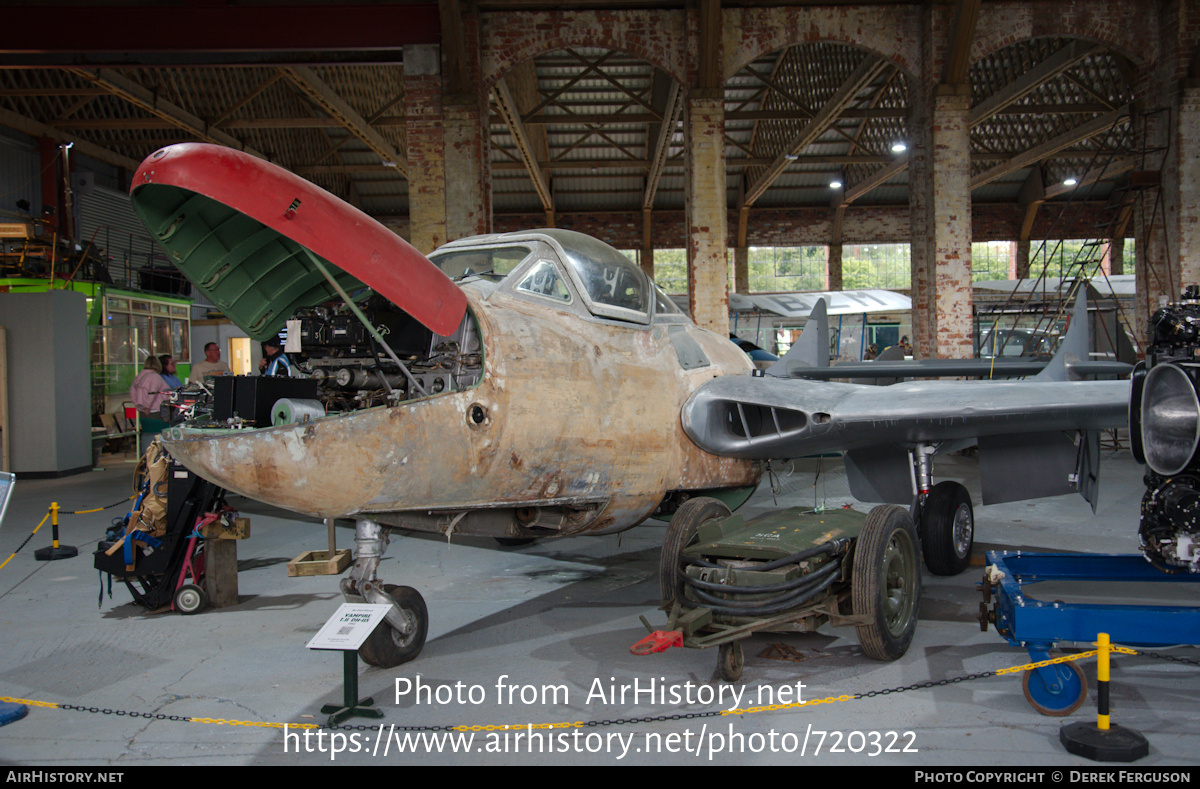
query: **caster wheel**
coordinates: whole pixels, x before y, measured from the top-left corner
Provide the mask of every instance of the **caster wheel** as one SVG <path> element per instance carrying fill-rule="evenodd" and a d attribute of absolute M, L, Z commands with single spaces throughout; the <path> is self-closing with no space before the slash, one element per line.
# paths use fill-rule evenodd
<path fill-rule="evenodd" d="M 176 591 L 173 600 L 173 609 L 184 615 L 194 614 L 204 609 L 208 603 L 206 592 L 199 586 L 194 584 L 185 584 Z"/>
<path fill-rule="evenodd" d="M 1058 670 L 1061 686 L 1057 692 L 1048 687 L 1042 674 L 1034 669 L 1025 670 L 1022 680 L 1022 688 L 1027 701 L 1042 715 L 1057 717 L 1065 717 L 1077 710 L 1086 701 L 1087 691 L 1087 683 L 1082 671 L 1075 663 L 1056 664 L 1053 668 Z"/>

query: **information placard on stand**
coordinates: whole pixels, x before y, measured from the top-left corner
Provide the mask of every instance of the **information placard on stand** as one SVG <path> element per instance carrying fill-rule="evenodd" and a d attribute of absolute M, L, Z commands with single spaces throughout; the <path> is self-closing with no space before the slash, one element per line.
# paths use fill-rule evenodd
<path fill-rule="evenodd" d="M 382 623 L 392 606 L 385 604 L 355 603 L 345 603 L 331 616 L 306 646 L 310 649 L 343 651 L 344 704 L 340 705 L 329 704 L 322 707 L 321 712 L 330 715 L 329 725 L 335 725 L 351 717 L 383 718 L 383 712 L 373 708 L 373 698 L 358 699 L 357 676 L 358 672 L 357 651 L 374 629 Z"/>

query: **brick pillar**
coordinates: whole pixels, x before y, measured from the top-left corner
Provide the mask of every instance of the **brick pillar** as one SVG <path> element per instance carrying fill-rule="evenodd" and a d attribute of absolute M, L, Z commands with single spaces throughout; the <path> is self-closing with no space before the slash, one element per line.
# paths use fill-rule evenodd
<path fill-rule="evenodd" d="M 463 14 L 460 20 L 462 39 L 461 61 L 457 64 L 448 62 L 442 82 L 443 91 L 445 196 L 446 241 L 491 232 L 492 224 L 489 105 L 487 92 L 482 88 L 480 71 L 478 13 L 469 8 L 462 8 Z M 452 44 L 446 60 L 455 57 Z"/>
<path fill-rule="evenodd" d="M 932 249 L 929 239 L 932 207 L 931 136 L 931 87 L 917 78 L 909 78 L 909 89 L 912 105 L 911 127 L 912 143 L 909 148 L 910 233 L 912 240 L 910 248 L 912 316 L 914 355 L 918 358 L 935 357 L 936 310 L 934 299 Z"/>
<path fill-rule="evenodd" d="M 1109 251 L 1109 273 L 1113 275 L 1119 275 L 1124 273 L 1124 237 L 1111 239 Z"/>
<path fill-rule="evenodd" d="M 736 292 L 740 294 L 748 294 L 750 291 L 748 261 L 748 246 L 738 246 L 734 248 L 734 287 Z"/>
<path fill-rule="evenodd" d="M 827 245 L 827 276 L 826 289 L 832 291 L 839 291 L 843 289 L 843 271 L 842 267 L 843 253 L 843 244 L 838 243 Z"/>
<path fill-rule="evenodd" d="M 1174 137 L 1172 143 L 1178 165 L 1178 176 L 1173 185 L 1178 191 L 1176 224 L 1178 235 L 1178 257 L 1180 272 L 1180 282 L 1183 286 L 1200 283 L 1200 81 L 1193 79 L 1184 87 L 1181 96 Z M 1195 15 L 1200 17 L 1200 10 Z"/>
<path fill-rule="evenodd" d="M 1139 197 L 1133 208 L 1134 237 L 1136 242 L 1134 268 L 1137 295 L 1133 334 L 1140 351 L 1144 352 L 1148 329 L 1149 316 L 1164 303 L 1178 297 L 1179 255 L 1180 246 L 1178 237 L 1167 238 L 1172 228 L 1169 218 L 1173 213 L 1176 183 L 1171 178 L 1174 168 L 1169 156 L 1163 165 L 1161 195 L 1161 201 L 1152 189 Z M 1168 125 L 1166 113 L 1157 113 L 1135 122 L 1136 147 L 1163 147 L 1173 131 Z"/>
<path fill-rule="evenodd" d="M 444 107 L 445 125 L 443 135 L 445 150 L 444 168 L 445 228 L 446 241 L 491 232 L 491 198 L 489 154 L 489 134 L 486 126 L 488 117 L 475 102 L 450 104 Z"/>
<path fill-rule="evenodd" d="M 1015 241 L 1015 279 L 1022 279 L 1028 278 L 1030 273 L 1030 250 L 1031 244 L 1029 239 Z"/>
<path fill-rule="evenodd" d="M 943 358 L 968 358 L 973 355 L 972 328 L 971 239 L 970 159 L 969 114 L 971 99 L 969 86 L 939 86 L 934 95 L 931 142 L 933 201 L 929 236 L 932 240 L 936 313 L 936 355 Z"/>
<path fill-rule="evenodd" d="M 426 254 L 447 241 L 446 181 L 444 124 L 439 46 L 433 45 L 413 45 L 404 47 L 404 75 L 410 227 L 410 243 L 419 251 Z"/>
<path fill-rule="evenodd" d="M 686 202 L 689 304 L 693 319 L 698 325 L 724 335 L 729 334 L 726 181 L 724 145 L 724 111 L 722 95 L 714 91 L 693 91 L 687 100 L 685 111 L 685 198 Z"/>

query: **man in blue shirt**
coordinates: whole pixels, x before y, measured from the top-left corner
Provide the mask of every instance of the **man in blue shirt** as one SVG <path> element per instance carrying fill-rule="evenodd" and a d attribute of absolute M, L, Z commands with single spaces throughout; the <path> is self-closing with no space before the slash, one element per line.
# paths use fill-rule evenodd
<path fill-rule="evenodd" d="M 263 349 L 264 357 L 260 362 L 260 371 L 263 376 L 279 376 L 290 377 L 293 373 L 292 364 L 287 354 L 283 352 L 280 340 L 275 336 L 263 342 Z"/>

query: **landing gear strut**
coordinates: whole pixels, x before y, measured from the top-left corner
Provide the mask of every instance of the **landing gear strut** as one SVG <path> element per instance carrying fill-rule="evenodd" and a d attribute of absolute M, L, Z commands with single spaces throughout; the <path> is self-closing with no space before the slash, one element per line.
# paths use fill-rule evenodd
<path fill-rule="evenodd" d="M 389 530 L 375 521 L 361 519 L 356 521 L 355 548 L 355 562 L 348 576 L 341 581 L 341 589 L 347 601 L 392 605 L 383 623 L 378 626 L 359 649 L 359 655 L 367 664 L 380 667 L 391 667 L 414 660 L 421 651 L 425 642 L 428 626 L 428 614 L 426 605 L 421 595 L 410 587 L 381 583 L 375 573 L 389 541 Z"/>
<path fill-rule="evenodd" d="M 966 488 L 957 482 L 947 481 L 934 485 L 932 481 L 934 446 L 922 442 L 910 454 L 913 466 L 916 497 L 911 512 L 919 527 L 923 557 L 930 572 L 936 575 L 949 576 L 958 575 L 968 567 L 973 543 L 974 521 L 970 495 Z"/>

